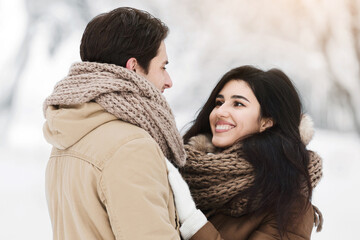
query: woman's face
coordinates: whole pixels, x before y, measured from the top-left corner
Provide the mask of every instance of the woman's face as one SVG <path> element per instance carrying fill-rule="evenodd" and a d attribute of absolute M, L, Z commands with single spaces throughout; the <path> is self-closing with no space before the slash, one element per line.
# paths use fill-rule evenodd
<path fill-rule="evenodd" d="M 229 147 L 237 141 L 243 139 L 252 134 L 262 131 L 262 122 L 260 118 L 260 105 L 252 90 L 244 80 L 231 80 L 225 85 L 216 98 L 215 108 L 212 111 L 209 117 L 211 129 L 213 135 L 212 140 L 213 145 L 220 148 Z"/>

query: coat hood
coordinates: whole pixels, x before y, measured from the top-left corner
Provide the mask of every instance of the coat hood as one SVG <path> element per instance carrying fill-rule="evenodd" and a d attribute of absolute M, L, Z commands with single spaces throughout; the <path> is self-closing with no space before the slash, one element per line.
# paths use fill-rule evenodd
<path fill-rule="evenodd" d="M 115 116 L 109 113 L 98 104 L 93 102 L 88 103 L 68 106 L 59 105 L 61 106 L 48 106 L 45 113 L 46 122 L 44 124 L 43 129 L 44 137 L 50 144 L 59 149 L 65 149 L 69 148 L 94 129 L 103 124 L 117 119 Z"/>

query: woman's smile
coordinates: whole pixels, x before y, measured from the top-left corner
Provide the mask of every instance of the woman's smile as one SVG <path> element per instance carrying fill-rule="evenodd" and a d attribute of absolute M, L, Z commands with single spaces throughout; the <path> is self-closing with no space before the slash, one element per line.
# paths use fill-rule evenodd
<path fill-rule="evenodd" d="M 235 125 L 230 123 L 226 121 L 220 120 L 222 121 L 217 121 L 215 125 L 215 131 L 216 133 L 220 133 L 227 132 L 232 129 L 235 128 Z"/>

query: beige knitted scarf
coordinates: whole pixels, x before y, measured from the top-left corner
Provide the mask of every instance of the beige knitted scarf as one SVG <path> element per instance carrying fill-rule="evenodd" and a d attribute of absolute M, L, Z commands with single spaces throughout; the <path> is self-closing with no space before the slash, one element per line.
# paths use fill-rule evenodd
<path fill-rule="evenodd" d="M 116 65 L 91 62 L 80 62 L 72 65 L 69 72 L 68 76 L 56 84 L 53 93 L 44 101 L 44 113 L 48 105 L 72 105 L 95 101 L 107 111 L 115 116 L 119 119 L 137 126 L 147 131 L 159 145 L 162 151 L 166 157 L 178 166 L 183 166 L 186 160 L 186 156 L 181 137 L 176 127 L 175 120 L 171 110 L 161 92 L 157 89 L 148 81 L 134 72 L 122 67 Z"/>
<path fill-rule="evenodd" d="M 211 216 L 216 211 L 235 217 L 245 214 L 247 199 L 239 197 L 239 193 L 248 188 L 253 182 L 255 177 L 253 168 L 250 163 L 245 160 L 242 155 L 242 150 L 241 143 L 236 144 L 229 148 L 214 154 L 214 147 L 211 143 L 210 136 L 198 135 L 190 139 L 189 143 L 184 146 L 187 153 L 187 161 L 185 166 L 182 170 L 182 175 L 189 185 L 193 198 L 196 203 L 198 208 L 202 210 L 207 216 Z M 322 176 L 322 161 L 319 155 L 309 150 L 310 158 L 310 162 L 308 168 L 311 180 L 311 185 L 314 189 Z M 322 216 L 316 207 L 314 207 L 315 212 L 320 216 L 315 216 L 315 221 L 319 231 L 321 228 Z"/>

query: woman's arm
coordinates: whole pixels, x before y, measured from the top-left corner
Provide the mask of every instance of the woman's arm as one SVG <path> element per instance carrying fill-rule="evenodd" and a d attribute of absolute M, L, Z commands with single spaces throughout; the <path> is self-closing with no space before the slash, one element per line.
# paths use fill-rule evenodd
<path fill-rule="evenodd" d="M 168 171 L 168 179 L 173 191 L 176 208 L 179 218 L 181 224 L 180 231 L 183 239 L 188 240 L 188 239 L 195 240 L 222 240 L 222 239 L 219 233 L 210 222 L 208 222 L 204 214 L 198 209 L 196 209 L 196 205 L 192 198 L 189 188 L 187 184 L 183 179 L 181 175 L 175 167 L 166 159 Z"/>
<path fill-rule="evenodd" d="M 190 240 L 224 240 L 221 236 L 220 234 L 210 221 L 208 222 L 192 236 Z"/>
<path fill-rule="evenodd" d="M 301 200 L 291 210 L 291 212 L 295 217 L 289 225 L 287 229 L 284 233 L 283 240 L 310 240 L 313 228 L 314 222 L 314 211 L 312 205 L 310 204 L 307 206 L 305 212 L 302 211 L 304 202 L 307 199 Z M 248 239 L 249 240 L 275 240 L 280 239 L 280 234 L 278 230 L 278 226 L 277 222 L 276 215 L 270 213 L 265 215 L 261 222 L 259 226 L 256 230 L 252 232 Z"/>

